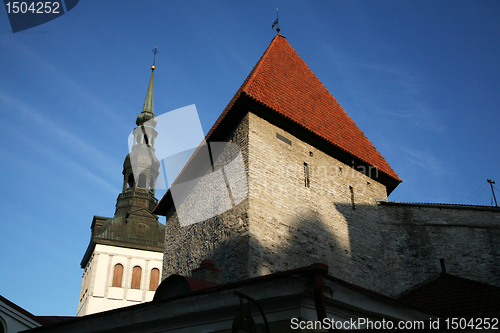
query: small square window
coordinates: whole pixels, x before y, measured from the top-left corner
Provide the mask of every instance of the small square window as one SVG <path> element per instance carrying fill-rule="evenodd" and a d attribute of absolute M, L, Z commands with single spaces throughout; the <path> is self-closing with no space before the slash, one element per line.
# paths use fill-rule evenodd
<path fill-rule="evenodd" d="M 284 142 L 289 145 L 292 145 L 292 141 L 289 139 L 278 133 L 276 133 L 276 138 Z"/>

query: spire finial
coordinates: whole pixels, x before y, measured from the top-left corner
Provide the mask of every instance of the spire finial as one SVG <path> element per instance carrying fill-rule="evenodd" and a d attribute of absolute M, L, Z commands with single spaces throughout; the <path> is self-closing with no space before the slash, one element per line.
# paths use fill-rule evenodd
<path fill-rule="evenodd" d="M 154 115 L 154 107 L 153 88 L 153 84 L 155 65 L 155 58 L 157 53 L 159 53 L 156 46 L 152 52 L 154 53 L 153 64 L 151 67 L 152 70 L 148 88 L 142 112 L 138 116 L 136 122 L 137 126 L 142 125 L 149 120 L 155 119 L 150 123 L 153 127 L 156 126 L 156 119 Z"/>
<path fill-rule="evenodd" d="M 277 25 L 277 29 L 276 30 L 278 34 L 280 32 L 279 23 L 279 12 L 278 8 L 276 8 L 277 12 L 277 19 L 273 22 L 272 29 Z"/>
<path fill-rule="evenodd" d="M 157 53 L 159 53 L 158 49 L 157 51 L 157 47 L 156 45 L 154 50 L 151 51 L 154 53 L 153 64 L 151 68 L 153 72 L 155 69 L 155 58 Z"/>

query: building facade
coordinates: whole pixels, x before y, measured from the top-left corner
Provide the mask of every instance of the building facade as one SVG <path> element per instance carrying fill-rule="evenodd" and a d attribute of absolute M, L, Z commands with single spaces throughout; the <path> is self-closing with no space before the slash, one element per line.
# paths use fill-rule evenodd
<path fill-rule="evenodd" d="M 92 241 L 82 263 L 86 268 L 82 290 L 82 301 L 99 303 L 102 311 L 110 304 L 129 304 L 148 300 L 156 281 L 152 271 L 162 268 L 162 281 L 151 302 L 82 317 L 49 327 L 34 328 L 33 332 L 208 332 L 228 333 L 241 330 L 251 332 L 324 332 L 332 329 L 393 331 L 405 329 L 447 331 L 445 318 L 499 318 L 500 260 L 500 209 L 493 207 L 389 202 L 387 197 L 401 181 L 395 172 L 283 37 L 278 34 L 208 134 L 207 145 L 200 146 L 170 189 L 151 213 L 147 185 L 155 183 L 154 159 L 136 152 L 143 164 L 140 173 L 133 172 L 133 151 L 124 163 L 124 190 L 118 198 L 116 216 L 112 219 L 95 216 L 92 225 Z M 146 235 L 156 224 L 164 236 L 163 266 L 148 257 L 143 244 L 157 238 L 158 233 Z M 221 192 L 231 200 L 226 211 L 209 218 L 201 218 L 222 199 Z M 134 139 L 138 146 L 152 142 L 151 131 L 138 121 L 139 132 Z M 243 174 L 234 171 L 234 161 L 241 156 L 245 168 Z M 164 230 L 153 214 L 165 215 L 167 219 Z M 170 191 L 178 185 L 186 191 L 177 197 Z M 216 172 L 224 176 L 215 183 L 210 176 Z M 216 150 L 216 142 L 231 143 Z M 210 153 L 210 163 L 206 163 L 205 151 Z M 192 221 L 182 221 L 187 215 Z"/>
<path fill-rule="evenodd" d="M 201 180 L 184 202 L 174 202 L 169 191 L 153 212 L 166 216 L 166 225 L 163 279 L 173 274 L 188 275 L 202 259 L 211 258 L 224 273 L 223 282 L 233 282 L 319 263 L 329 265 L 329 275 L 394 298 L 444 271 L 461 277 L 500 286 L 500 243 L 496 241 L 500 231 L 500 208 L 456 205 L 419 205 L 388 203 L 388 196 L 401 181 L 395 172 L 304 62 L 284 37 L 278 33 L 268 48 L 207 135 L 207 142 L 224 141 L 237 144 L 241 150 L 246 170 L 247 198 L 223 214 L 188 226 L 181 226 L 177 211 L 200 209 L 206 202 L 197 199 L 200 192 L 210 191 Z M 214 161 L 214 165 L 224 166 L 231 162 L 223 152 Z M 195 156 L 185 170 L 199 167 Z"/>

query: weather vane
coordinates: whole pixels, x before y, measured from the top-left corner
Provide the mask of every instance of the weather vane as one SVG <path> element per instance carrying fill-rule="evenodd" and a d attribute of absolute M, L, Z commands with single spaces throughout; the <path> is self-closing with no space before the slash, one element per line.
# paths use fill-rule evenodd
<path fill-rule="evenodd" d="M 157 47 L 156 45 L 154 50 L 151 51 L 154 53 L 153 64 L 151 68 L 152 68 L 153 71 L 155 68 L 155 58 L 157 53 L 159 53 L 158 49 L 157 51 Z"/>
<path fill-rule="evenodd" d="M 280 32 L 279 23 L 279 12 L 278 8 L 276 8 L 277 10 L 277 19 L 273 22 L 272 29 L 277 25 L 277 29 L 276 30 L 278 34 Z"/>

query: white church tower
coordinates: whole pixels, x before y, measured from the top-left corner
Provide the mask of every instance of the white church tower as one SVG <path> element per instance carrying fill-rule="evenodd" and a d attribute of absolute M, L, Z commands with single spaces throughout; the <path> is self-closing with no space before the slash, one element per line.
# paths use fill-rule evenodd
<path fill-rule="evenodd" d="M 157 203 L 155 196 L 155 185 L 160 164 L 154 153 L 154 146 L 157 133 L 155 129 L 156 123 L 153 104 L 153 77 L 155 66 L 153 61 L 151 77 L 143 109 L 136 119 L 137 126 L 134 132 L 134 141 L 132 149 L 125 159 L 123 167 L 123 189 L 117 199 L 115 214 L 113 218 L 94 216 L 91 226 L 91 241 L 81 262 L 81 266 L 84 270 L 77 315 L 80 316 L 136 304 L 152 300 L 155 291 L 160 281 L 160 275 L 162 268 L 164 236 L 165 227 L 152 212 Z"/>

